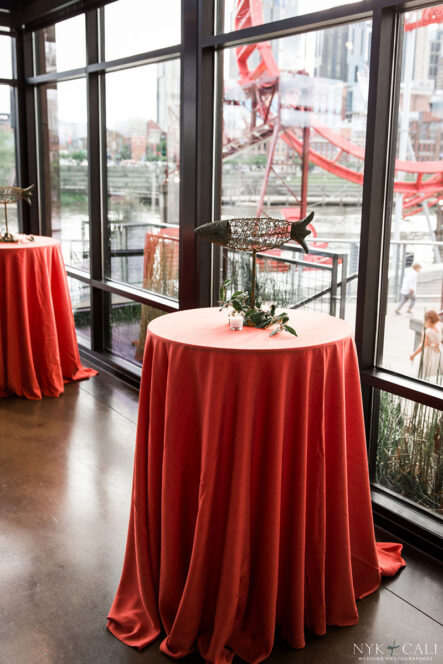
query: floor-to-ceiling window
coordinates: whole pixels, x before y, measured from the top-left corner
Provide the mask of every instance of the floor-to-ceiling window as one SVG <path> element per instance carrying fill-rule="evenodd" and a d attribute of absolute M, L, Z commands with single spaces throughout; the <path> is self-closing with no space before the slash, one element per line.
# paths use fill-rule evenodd
<path fill-rule="evenodd" d="M 25 24 L 25 34 L 33 37 L 33 71 L 27 76 L 28 118 L 35 108 L 36 151 L 30 142 L 28 160 L 38 165 L 38 209 L 41 231 L 59 237 L 65 258 L 80 347 L 135 376 L 139 371 L 147 325 L 152 318 L 182 307 L 207 305 L 215 302 L 219 280 L 229 277 L 241 287 L 249 280 L 249 263 L 243 254 L 219 251 L 194 240 L 193 227 L 212 219 L 261 215 L 295 221 L 315 210 L 308 257 L 291 244 L 258 258 L 258 279 L 263 297 L 287 307 L 313 308 L 348 319 L 355 329 L 360 363 L 376 514 L 420 525 L 429 541 L 441 530 L 442 482 L 441 416 L 443 400 L 440 366 L 435 359 L 442 322 L 443 189 L 442 172 L 443 7 L 418 2 L 407 10 L 389 0 L 349 3 L 254 0 L 169 0 L 154 7 L 142 0 L 116 0 L 74 15 L 56 14 L 39 25 Z M 0 149 L 13 154 L 13 132 L 2 142 L 2 117 L 11 116 L 11 74 L 0 72 Z M 8 183 L 14 179 L 13 160 L 0 160 L 0 169 L 6 166 Z"/>
<path fill-rule="evenodd" d="M 442 321 L 443 317 L 443 102 L 443 6 L 407 12 L 401 16 L 400 35 L 402 39 L 401 56 L 398 66 L 395 109 L 397 139 L 393 151 L 395 166 L 391 184 L 392 207 L 387 227 L 390 231 L 385 248 L 384 293 L 381 302 L 381 325 L 378 349 L 378 365 L 392 372 L 437 386 L 443 385 Z M 425 401 L 418 402 L 383 389 L 375 396 L 379 411 L 375 481 L 380 485 L 443 518 L 443 413 Z M 417 388 L 426 393 L 426 388 L 417 382 Z"/>
<path fill-rule="evenodd" d="M 292 243 L 258 257 L 258 285 L 264 300 L 276 300 L 281 306 L 315 308 L 348 319 L 356 328 L 370 448 L 371 473 L 379 516 L 394 509 L 412 523 L 420 523 L 430 540 L 441 535 L 443 459 L 442 440 L 443 370 L 441 336 L 443 322 L 442 263 L 443 131 L 440 94 L 443 83 L 443 6 L 419 8 L 406 14 L 375 3 L 381 11 L 356 21 L 346 16 L 346 8 L 332 7 L 328 2 L 311 3 L 239 2 L 227 0 L 218 3 L 216 35 L 206 42 L 214 48 L 218 86 L 215 113 L 217 118 L 215 144 L 218 167 L 214 193 L 215 214 L 224 218 L 258 216 L 296 221 L 315 210 L 309 256 L 304 256 Z M 236 289 L 244 287 L 251 278 L 249 259 L 243 252 L 214 251 L 215 285 L 228 276 Z M 408 282 L 415 284 L 413 293 L 398 312 Z M 321 17 L 305 14 L 329 8 Z M 294 17 L 291 34 L 288 18 Z"/>
<path fill-rule="evenodd" d="M 275 301 L 279 306 L 316 309 L 346 318 L 353 323 L 355 319 L 368 94 L 369 62 L 372 22 L 367 20 L 282 38 L 227 48 L 222 52 L 223 82 L 221 211 L 222 218 L 259 216 L 297 221 L 313 211 L 316 215 L 311 225 L 310 254 L 305 257 L 295 242 L 258 256 L 258 288 L 263 299 Z M 234 289 L 244 288 L 250 277 L 250 260 L 243 252 L 225 252 L 220 261 L 222 274 L 232 280 Z M 257 16 L 259 6 L 266 16 L 273 4 L 264 0 L 249 7 L 248 23 L 260 25 L 262 16 Z M 243 4 L 238 6 L 235 23 L 239 27 L 246 22 L 246 8 Z"/>
<path fill-rule="evenodd" d="M 119 0 L 100 9 L 51 24 L 33 32 L 33 84 L 35 92 L 40 213 L 40 230 L 60 239 L 67 269 L 78 339 L 81 345 L 126 363 L 135 373 L 142 360 L 147 325 L 152 318 L 177 308 L 179 291 L 180 83 L 181 4 L 178 0 L 167 2 L 152 15 L 148 4 L 139 0 Z"/>

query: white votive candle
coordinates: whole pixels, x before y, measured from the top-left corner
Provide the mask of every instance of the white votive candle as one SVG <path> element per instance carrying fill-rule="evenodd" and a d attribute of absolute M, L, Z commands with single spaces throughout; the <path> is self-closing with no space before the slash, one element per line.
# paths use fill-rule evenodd
<path fill-rule="evenodd" d="M 243 317 L 241 316 L 230 316 L 230 329 L 234 331 L 238 331 L 242 330 L 243 326 Z"/>

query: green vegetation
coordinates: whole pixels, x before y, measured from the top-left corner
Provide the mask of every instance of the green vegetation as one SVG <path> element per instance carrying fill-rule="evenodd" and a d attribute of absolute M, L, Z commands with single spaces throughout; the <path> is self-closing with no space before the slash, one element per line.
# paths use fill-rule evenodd
<path fill-rule="evenodd" d="M 82 328 L 88 328 L 91 323 L 91 315 L 89 307 L 88 309 L 78 309 L 73 312 L 74 318 L 75 327 L 79 329 Z"/>
<path fill-rule="evenodd" d="M 70 158 L 80 163 L 87 159 L 86 151 L 84 150 L 81 150 L 73 152 L 70 154 Z"/>
<path fill-rule="evenodd" d="M 380 484 L 424 507 L 431 509 L 443 515 L 443 456 L 442 452 L 443 412 L 381 391 L 376 472 L 376 481 Z"/>
<path fill-rule="evenodd" d="M 139 322 L 140 318 L 140 310 L 141 306 L 138 302 L 128 303 L 129 304 L 116 305 L 112 306 L 111 313 L 111 325 L 117 325 L 122 322 L 126 323 L 130 323 Z"/>
<path fill-rule="evenodd" d="M 226 163 L 233 165 L 245 165 L 261 167 L 265 167 L 267 162 L 267 154 L 254 154 L 252 155 L 245 155 L 229 159 Z"/>
<path fill-rule="evenodd" d="M 118 155 L 116 155 L 116 159 L 127 160 L 131 159 L 131 150 L 129 145 L 127 144 L 123 144 Z"/>
<path fill-rule="evenodd" d="M 80 192 L 73 192 L 66 190 L 62 189 L 60 196 L 62 209 L 70 208 L 74 212 L 83 212 L 87 213 L 88 207 L 88 198 L 86 193 Z"/>
<path fill-rule="evenodd" d="M 284 330 L 293 335 L 298 336 L 295 330 L 288 324 L 289 318 L 288 314 L 284 312 L 280 314 L 276 315 L 276 303 L 271 303 L 268 309 L 263 309 L 263 302 L 259 296 L 256 297 L 252 307 L 251 304 L 253 299 L 248 291 L 235 291 L 228 299 L 227 294 L 227 290 L 231 283 L 229 279 L 224 281 L 219 290 L 219 304 L 222 308 L 232 308 L 239 315 L 243 316 L 245 325 L 261 329 L 265 329 L 275 325 L 270 335 L 271 337 Z"/>
<path fill-rule="evenodd" d="M 294 284 L 292 281 L 291 269 L 286 262 L 285 267 L 285 279 L 282 272 L 280 279 L 276 280 L 275 275 L 271 268 L 273 261 L 272 256 L 270 253 L 267 258 L 257 257 L 257 271 L 256 292 L 263 301 L 271 301 L 276 303 L 280 307 L 286 307 L 294 304 Z M 234 292 L 244 290 L 251 281 L 251 261 L 250 256 L 243 252 L 229 252 L 229 258 L 228 263 L 230 267 L 229 275 Z"/>

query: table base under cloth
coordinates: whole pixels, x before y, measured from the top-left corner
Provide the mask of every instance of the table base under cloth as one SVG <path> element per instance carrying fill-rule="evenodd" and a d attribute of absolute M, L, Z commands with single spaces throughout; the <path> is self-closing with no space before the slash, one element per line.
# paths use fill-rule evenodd
<path fill-rule="evenodd" d="M 257 362 L 245 361 L 244 353 L 175 344 L 148 332 L 143 366 L 129 531 L 121 581 L 108 617 L 108 629 L 124 643 L 141 649 L 165 632 L 160 649 L 172 657 L 182 657 L 197 649 L 205 659 L 216 664 L 230 662 L 235 654 L 251 664 L 264 660 L 272 651 L 276 624 L 284 638 L 295 648 L 305 647 L 305 629 L 322 636 L 328 625 L 350 626 L 358 622 L 356 600 L 378 589 L 382 573 L 394 574 L 403 564 L 400 544 L 379 544 L 379 558 L 374 537 L 358 368 L 353 340 L 349 337 L 302 352 L 286 353 L 278 372 L 275 353 L 263 352 Z"/>
<path fill-rule="evenodd" d="M 30 399 L 40 399 L 45 396 L 56 397 L 64 392 L 64 383 L 88 378 L 97 374 L 95 370 L 83 367 L 80 360 L 67 279 L 59 242 L 51 238 L 35 237 L 35 243 L 15 245 L 0 245 L 0 398 L 14 394 Z"/>

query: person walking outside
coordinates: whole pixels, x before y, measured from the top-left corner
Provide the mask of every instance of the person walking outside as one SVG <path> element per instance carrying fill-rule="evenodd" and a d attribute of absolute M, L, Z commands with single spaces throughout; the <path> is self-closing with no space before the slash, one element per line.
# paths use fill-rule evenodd
<path fill-rule="evenodd" d="M 401 299 L 395 311 L 396 315 L 400 315 L 400 311 L 406 302 L 409 302 L 407 313 L 411 313 L 416 300 L 416 294 L 418 273 L 421 271 L 421 264 L 414 262 L 411 267 L 406 269 L 404 275 L 400 291 Z"/>

